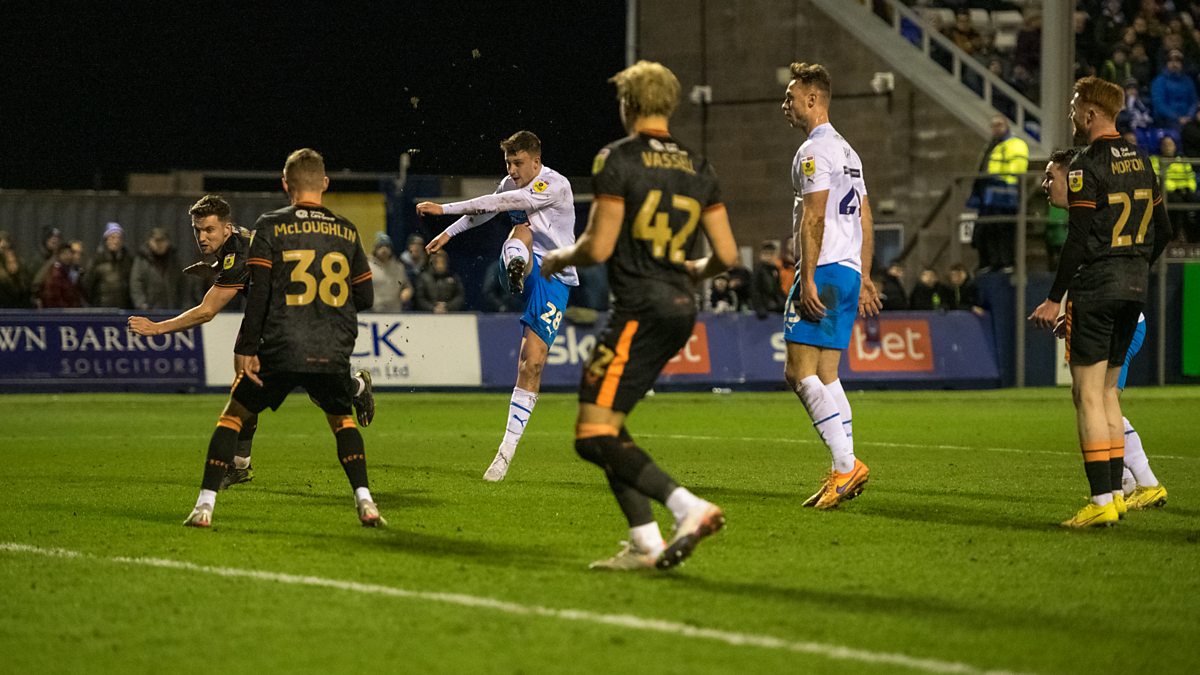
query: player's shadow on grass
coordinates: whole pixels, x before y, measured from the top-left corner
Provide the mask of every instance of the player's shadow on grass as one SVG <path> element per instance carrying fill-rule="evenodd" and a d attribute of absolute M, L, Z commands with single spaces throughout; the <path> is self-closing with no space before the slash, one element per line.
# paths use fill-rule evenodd
<path fill-rule="evenodd" d="M 508 542 L 504 544 L 478 540 L 466 535 L 459 537 L 414 530 L 412 525 L 396 523 L 398 516 L 391 516 L 392 526 L 368 533 L 314 532 L 297 533 L 258 529 L 262 533 L 284 535 L 290 538 L 300 537 L 314 539 L 321 548 L 329 548 L 330 540 L 338 542 L 333 548 L 340 551 L 370 548 L 408 555 L 415 555 L 441 560 L 454 559 L 473 566 L 485 566 L 526 570 L 534 568 L 557 569 L 575 560 L 550 548 Z"/>
<path fill-rule="evenodd" d="M 431 491 L 424 489 L 401 489 L 394 491 L 372 490 L 372 497 L 386 513 L 391 510 L 439 507 L 446 505 L 448 500 L 424 496 Z M 335 507 L 346 507 L 347 498 L 344 492 L 340 490 L 336 493 L 321 491 L 320 492 L 295 489 L 275 488 L 260 489 L 260 493 L 279 496 L 287 499 L 300 498 L 307 503 L 326 504 Z"/>
<path fill-rule="evenodd" d="M 1040 502 L 1047 509 L 1039 509 L 1037 513 L 999 511 L 994 509 L 980 509 L 956 505 L 943 500 L 914 507 L 911 502 L 890 501 L 882 495 L 857 511 L 857 515 L 864 517 L 880 517 L 895 520 L 943 525 L 961 525 L 971 527 L 980 527 L 1004 531 L 1019 530 L 1034 532 L 1065 532 L 1058 522 L 1071 514 L 1078 504 L 1064 502 L 1061 508 L 1052 501 Z M 1142 514 L 1135 513 L 1117 526 L 1120 539 L 1138 539 L 1150 542 L 1194 546 L 1197 536 L 1194 528 L 1164 528 L 1157 526 L 1138 530 L 1137 523 Z"/>
<path fill-rule="evenodd" d="M 983 630 L 994 630 L 998 624 L 1021 627 L 1035 626 L 1068 632 L 1078 629 L 1078 622 L 1074 618 L 1038 613 L 1024 608 L 1019 612 L 983 612 L 979 606 L 958 604 L 931 597 L 911 595 L 888 595 L 835 591 L 824 588 L 796 588 L 758 582 L 745 582 L 688 576 L 682 571 L 663 576 L 665 583 L 679 585 L 681 591 L 692 592 L 699 591 L 727 595 L 740 599 L 760 598 L 767 603 L 787 602 L 790 606 L 787 610 L 799 615 L 821 616 L 827 613 L 830 607 L 836 607 L 840 611 L 863 615 L 888 615 L 898 618 L 911 617 L 915 620 L 926 621 L 932 618 L 952 621 L 957 625 L 974 627 Z"/>

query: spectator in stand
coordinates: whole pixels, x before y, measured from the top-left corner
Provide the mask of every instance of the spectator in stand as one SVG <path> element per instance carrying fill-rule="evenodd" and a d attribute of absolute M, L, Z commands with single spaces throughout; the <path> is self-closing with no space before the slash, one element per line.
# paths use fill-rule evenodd
<path fill-rule="evenodd" d="M 130 283 L 133 260 L 124 244 L 124 230 L 117 222 L 109 222 L 104 231 L 101 244 L 95 257 L 83 275 L 83 284 L 84 296 L 92 306 L 128 309 L 132 308 L 131 288 Z"/>
<path fill-rule="evenodd" d="M 1161 45 L 1161 26 L 1156 23 L 1157 27 L 1155 30 L 1151 30 L 1150 26 L 1145 17 L 1140 14 L 1134 18 L 1132 26 L 1137 37 L 1137 41 L 1145 47 L 1147 54 L 1158 55 Z"/>
<path fill-rule="evenodd" d="M 1100 76 L 1104 79 L 1115 84 L 1121 85 L 1134 76 L 1133 75 L 1128 56 L 1128 49 L 1122 45 L 1117 45 L 1112 51 L 1110 58 L 1105 61 L 1101 69 Z"/>
<path fill-rule="evenodd" d="M 0 308 L 21 309 L 31 308 L 32 302 L 31 288 L 33 273 L 21 260 L 15 249 L 12 239 L 8 232 L 0 231 Z"/>
<path fill-rule="evenodd" d="M 790 292 L 797 273 L 797 262 L 794 250 L 794 237 L 788 237 L 783 240 L 781 253 L 778 261 L 778 265 L 780 270 L 780 286 L 785 295 Z"/>
<path fill-rule="evenodd" d="M 1174 15 L 1168 23 L 1167 30 L 1172 34 L 1179 36 L 1179 48 L 1184 54 L 1185 65 L 1190 66 L 1189 73 L 1200 63 L 1200 43 L 1197 42 L 1193 28 L 1185 23 L 1180 15 Z"/>
<path fill-rule="evenodd" d="M 427 270 L 429 263 L 429 257 L 425 250 L 426 240 L 419 234 L 413 234 L 408 237 L 406 244 L 406 249 L 400 256 L 400 260 L 404 264 L 408 278 L 414 286 L 414 294 L 419 293 L 419 286 L 422 275 Z"/>
<path fill-rule="evenodd" d="M 998 114 L 991 118 L 992 140 L 981 157 L 979 171 L 989 175 L 976 181 L 966 207 L 977 211 L 981 217 L 1015 216 L 1018 209 L 1020 175 L 1025 173 L 1028 167 L 1028 146 L 1023 140 L 1011 133 L 1007 118 Z M 977 222 L 973 234 L 973 243 L 979 254 L 981 270 L 1007 270 L 1014 265 L 1015 222 L 1007 220 L 995 220 L 991 222 Z"/>
<path fill-rule="evenodd" d="M 374 293 L 374 301 L 370 311 L 393 313 L 401 312 L 408 304 L 414 292 L 404 265 L 394 255 L 393 241 L 385 232 L 376 235 L 371 255 L 367 258 L 371 270 Z"/>
<path fill-rule="evenodd" d="M 739 311 L 740 303 L 736 293 L 731 289 L 729 277 L 723 274 L 712 278 L 708 300 L 708 310 L 714 313 L 729 313 Z"/>
<path fill-rule="evenodd" d="M 523 312 L 526 304 L 523 295 L 513 293 L 502 283 L 500 275 L 505 273 L 501 258 L 496 257 L 484 272 L 483 290 L 484 300 L 486 304 L 484 311 L 493 312 Z M 573 300 L 569 300 L 568 307 L 574 305 Z M 577 287 L 572 287 L 570 291 L 574 292 Z M 577 270 L 577 274 L 582 270 Z"/>
<path fill-rule="evenodd" d="M 981 37 L 979 33 L 972 24 L 969 12 L 961 10 L 956 14 L 954 24 L 945 31 L 945 35 L 960 49 L 969 55 L 977 51 Z"/>
<path fill-rule="evenodd" d="M 1169 31 L 1164 35 L 1161 47 L 1159 52 L 1156 56 L 1156 62 L 1161 66 L 1165 66 L 1169 60 L 1172 52 L 1178 51 L 1182 59 L 1183 69 L 1187 74 L 1195 71 L 1195 62 L 1188 59 L 1183 50 L 1184 42 L 1180 34 Z"/>
<path fill-rule="evenodd" d="M 41 262 L 51 266 L 57 257 L 58 250 L 64 242 L 60 228 L 47 228 L 43 233 L 41 253 Z"/>
<path fill-rule="evenodd" d="M 76 255 L 69 245 L 61 244 L 57 254 L 47 271 L 44 281 L 41 285 L 36 301 L 39 308 L 77 308 L 83 306 L 83 297 L 79 285 L 72 279 L 71 268 Z"/>
<path fill-rule="evenodd" d="M 1016 106 L 1012 99 L 997 89 L 992 89 L 992 101 L 993 105 L 996 109 L 1007 117 L 1012 118 L 1016 118 Z M 997 56 L 993 56 L 988 61 L 988 69 L 990 73 L 1004 82 L 1016 88 L 1016 85 L 1006 76 L 1004 68 L 1004 60 Z"/>
<path fill-rule="evenodd" d="M 1144 96 L 1148 93 L 1150 85 L 1153 79 L 1155 71 L 1153 63 L 1148 56 L 1144 45 L 1139 42 L 1134 44 L 1130 51 L 1130 57 L 1129 62 L 1132 75 L 1137 81 L 1139 89 L 1139 93 Z"/>
<path fill-rule="evenodd" d="M 1096 31 L 1087 12 L 1083 11 L 1076 11 L 1073 16 L 1074 20 L 1075 46 L 1076 57 L 1085 64 L 1094 64 L 1102 61 L 1107 51 L 1105 47 L 1096 40 Z"/>
<path fill-rule="evenodd" d="M 1123 41 L 1128 23 L 1123 7 L 1122 0 L 1103 0 L 1096 24 L 1096 33 L 1098 41 L 1102 44 L 1115 44 Z M 1136 33 L 1133 38 L 1136 40 Z"/>
<path fill-rule="evenodd" d="M 919 275 L 918 282 L 914 288 L 910 297 L 909 306 L 911 310 L 929 311 L 941 309 L 943 300 L 942 295 L 943 291 L 938 274 L 932 267 L 924 267 Z"/>
<path fill-rule="evenodd" d="M 975 310 L 977 302 L 977 294 L 975 285 L 965 265 L 958 263 L 951 266 L 948 276 L 949 282 L 944 287 L 942 297 L 942 308 L 949 310 Z"/>
<path fill-rule="evenodd" d="M 903 311 L 909 308 L 908 296 L 903 283 L 904 269 L 898 262 L 892 262 L 886 270 L 881 288 L 882 311 Z"/>
<path fill-rule="evenodd" d="M 1137 79 L 1129 78 L 1124 82 L 1125 94 L 1125 107 L 1117 116 L 1117 128 L 1123 135 L 1127 133 L 1133 137 L 1132 144 L 1147 148 L 1154 134 L 1153 117 L 1149 107 L 1141 96 Z"/>
<path fill-rule="evenodd" d="M 1154 170 L 1161 180 L 1167 203 L 1176 202 L 1189 203 L 1195 201 L 1197 185 L 1194 167 L 1188 162 L 1182 161 L 1178 158 L 1176 145 L 1173 137 L 1165 136 L 1161 140 L 1159 153 L 1151 156 L 1151 162 Z M 1190 210 L 1167 209 L 1175 233 L 1186 232 L 1190 240 L 1195 223 L 1194 212 Z"/>
<path fill-rule="evenodd" d="M 140 310 L 175 309 L 198 304 L 200 298 L 193 277 L 186 276 L 178 263 L 175 250 L 164 228 L 154 228 L 132 263 L 130 281 L 130 293 L 134 308 Z"/>
<path fill-rule="evenodd" d="M 1196 85 L 1190 76 L 1183 72 L 1183 56 L 1180 50 L 1171 50 L 1167 60 L 1167 65 L 1151 84 L 1152 106 L 1157 124 L 1165 128 L 1177 129 L 1196 114 L 1198 99 Z"/>
<path fill-rule="evenodd" d="M 759 262 L 754 266 L 750 292 L 750 299 L 752 307 L 759 319 L 764 319 L 782 312 L 787 295 L 781 288 L 779 252 L 778 244 L 773 241 L 765 241 L 760 245 Z"/>
<path fill-rule="evenodd" d="M 1040 12 L 1031 10 L 1026 12 L 1021 30 L 1017 34 L 1016 43 L 1013 53 L 1013 79 L 1019 81 L 1026 92 L 1035 94 L 1033 100 L 1037 101 L 1036 92 L 1036 74 L 1040 71 L 1041 37 L 1042 22 Z M 1029 90 L 1030 82 L 1034 85 Z"/>
<path fill-rule="evenodd" d="M 1200 158 L 1200 108 L 1195 115 L 1181 128 L 1181 141 L 1182 155 L 1189 158 Z"/>
<path fill-rule="evenodd" d="M 421 280 L 416 291 L 416 309 L 438 313 L 445 313 L 461 310 L 465 299 L 463 285 L 459 277 L 450 270 L 448 254 L 442 249 L 429 257 L 428 268 L 421 274 Z M 410 251 L 412 239 L 410 238 Z"/>
<path fill-rule="evenodd" d="M 724 275 L 729 276 L 729 284 L 730 290 L 737 296 L 739 303 L 739 311 L 744 312 L 750 312 L 750 304 L 749 300 L 752 274 L 749 269 L 739 263 L 725 272 Z"/>

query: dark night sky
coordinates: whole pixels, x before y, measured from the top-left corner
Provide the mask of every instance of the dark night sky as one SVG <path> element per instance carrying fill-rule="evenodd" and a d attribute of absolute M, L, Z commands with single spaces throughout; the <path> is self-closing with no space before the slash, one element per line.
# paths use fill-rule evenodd
<path fill-rule="evenodd" d="M 395 171 L 400 153 L 415 148 L 412 173 L 499 174 L 504 170 L 497 141 L 517 129 L 528 128 L 542 137 L 546 163 L 567 174 L 585 174 L 597 149 L 622 134 L 608 77 L 624 66 L 624 2 L 606 1 L 591 3 L 367 2 L 216 3 L 191 1 L 132 4 L 132 10 L 121 3 L 3 3 L 6 25 L 0 32 L 0 131 L 3 135 L 0 188 L 123 188 L 125 172 L 182 169 L 278 169 L 290 150 L 309 145 L 325 153 L 329 169 Z"/>

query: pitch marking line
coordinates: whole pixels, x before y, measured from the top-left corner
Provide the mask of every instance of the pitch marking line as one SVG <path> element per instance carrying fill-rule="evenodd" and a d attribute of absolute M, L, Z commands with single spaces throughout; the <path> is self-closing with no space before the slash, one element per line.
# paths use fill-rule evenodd
<path fill-rule="evenodd" d="M 929 443 L 925 444 L 876 441 L 855 441 L 855 446 L 866 446 L 920 449 L 935 449 L 969 451 L 982 451 L 1030 454 L 1038 454 L 1062 456 L 1078 456 L 1078 452 L 1067 452 L 1050 450 L 968 446 Z M 819 440 L 786 438 L 746 437 L 670 434 L 649 434 L 639 433 L 637 437 L 688 440 L 715 441 L 736 441 L 766 443 L 820 444 Z M 1190 460 L 1194 457 L 1164 455 L 1155 453 L 1150 456 L 1155 459 Z"/>
<path fill-rule="evenodd" d="M 574 609 L 558 609 L 535 605 L 526 605 L 484 597 L 453 593 L 409 590 L 402 588 L 319 577 L 246 569 L 200 565 L 184 561 L 156 558 L 115 556 L 107 557 L 59 548 L 45 548 L 13 542 L 0 543 L 0 551 L 52 557 L 88 560 L 201 573 L 229 578 L 241 578 L 299 586 L 325 588 L 371 595 L 418 600 L 464 607 L 488 609 L 514 615 L 539 617 L 596 624 L 719 642 L 734 646 L 747 646 L 826 657 L 831 659 L 903 667 L 925 672 L 978 675 L 1008 675 L 1009 671 L 986 671 L 964 663 L 912 657 L 904 654 L 872 651 L 816 642 L 792 641 L 770 636 L 698 627 L 671 621 L 645 618 L 624 614 L 606 614 Z"/>

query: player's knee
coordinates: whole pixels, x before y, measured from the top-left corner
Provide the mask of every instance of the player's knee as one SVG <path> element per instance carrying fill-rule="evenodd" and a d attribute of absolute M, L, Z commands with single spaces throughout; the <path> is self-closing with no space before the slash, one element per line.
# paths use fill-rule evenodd
<path fill-rule="evenodd" d="M 603 468 L 605 467 L 604 450 L 604 444 L 601 437 L 590 437 L 588 438 L 577 438 L 575 442 L 575 449 L 578 455 L 585 460 Z"/>

